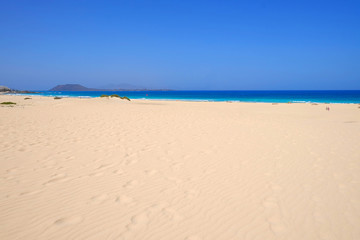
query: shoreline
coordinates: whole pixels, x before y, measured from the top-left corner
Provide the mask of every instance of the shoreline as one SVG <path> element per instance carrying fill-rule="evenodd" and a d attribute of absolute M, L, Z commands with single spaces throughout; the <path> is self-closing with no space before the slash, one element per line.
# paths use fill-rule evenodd
<path fill-rule="evenodd" d="M 355 105 L 360 104 L 360 102 L 329 102 L 297 101 L 297 100 L 286 102 L 281 102 L 259 101 L 251 101 L 229 100 L 201 100 L 193 99 L 195 100 L 187 99 L 165 99 L 135 98 L 129 99 L 132 101 L 162 101 L 169 102 L 173 101 L 178 102 L 176 101 L 185 102 L 209 102 L 214 103 L 218 102 L 235 103 L 260 103 L 281 104 L 299 104 L 297 103 L 306 104 L 353 104 Z M 7 94 L 0 94 L 1 97 L 1 95 L 6 96 L 24 96 L 41 97 L 52 98 L 57 97 L 75 99 L 92 99 L 101 98 L 98 96 L 78 96 L 60 95 L 56 95 L 48 96 L 50 95 L 26 94 L 11 94 L 5 93 Z"/>

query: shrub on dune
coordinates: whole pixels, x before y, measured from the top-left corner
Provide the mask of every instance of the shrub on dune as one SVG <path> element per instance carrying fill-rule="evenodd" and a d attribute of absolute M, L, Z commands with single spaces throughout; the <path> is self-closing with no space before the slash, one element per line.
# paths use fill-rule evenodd
<path fill-rule="evenodd" d="M 119 98 L 124 99 L 130 101 L 131 101 L 128 97 L 124 96 L 125 97 L 121 97 Z"/>
<path fill-rule="evenodd" d="M 109 95 L 104 94 L 100 96 L 101 98 L 105 97 L 118 98 L 125 100 L 131 101 L 128 97 L 124 96 L 125 97 L 118 96 L 120 95 L 116 94 Z"/>
<path fill-rule="evenodd" d="M 16 105 L 16 103 L 12 102 L 3 102 L 0 104 L 7 105 Z"/>

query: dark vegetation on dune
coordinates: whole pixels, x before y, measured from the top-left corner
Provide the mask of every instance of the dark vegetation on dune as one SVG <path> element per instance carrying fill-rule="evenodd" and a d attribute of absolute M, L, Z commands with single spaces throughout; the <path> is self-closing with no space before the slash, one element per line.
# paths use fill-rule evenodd
<path fill-rule="evenodd" d="M 122 97 L 116 94 L 108 95 L 104 94 L 100 96 L 101 98 L 108 97 L 106 98 L 110 97 L 113 98 L 114 97 L 127 100 L 130 101 L 131 101 L 128 97 L 124 96 Z"/>
<path fill-rule="evenodd" d="M 60 97 L 54 97 L 55 100 L 59 99 L 63 99 Z"/>
<path fill-rule="evenodd" d="M 17 103 L 11 102 L 3 102 L 0 104 L 7 105 L 15 105 Z"/>

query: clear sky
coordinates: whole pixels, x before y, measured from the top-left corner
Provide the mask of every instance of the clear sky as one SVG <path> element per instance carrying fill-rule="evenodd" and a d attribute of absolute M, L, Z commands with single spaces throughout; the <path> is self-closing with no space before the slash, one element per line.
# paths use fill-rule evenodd
<path fill-rule="evenodd" d="M 45 90 L 59 84 L 74 83 L 82 84 L 88 87 L 100 87 L 109 84 L 125 83 L 148 88 L 167 88 L 183 90 L 255 90 L 360 89 L 360 1 L 333 0 L 319 1 L 315 0 L 257 1 L 238 1 L 234 0 L 220 1 L 175 0 L 121 1 L 55 0 L 33 1 L 1 0 L 0 5 L 0 84 L 19 89 Z"/>

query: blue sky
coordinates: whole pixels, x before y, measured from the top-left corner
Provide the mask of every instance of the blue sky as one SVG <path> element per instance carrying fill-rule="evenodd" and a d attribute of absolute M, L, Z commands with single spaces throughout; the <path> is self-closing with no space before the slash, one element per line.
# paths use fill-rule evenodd
<path fill-rule="evenodd" d="M 233 0 L 225 1 L 155 1 L 118 1 L 56 0 L 32 1 L 2 0 L 0 6 L 0 84 L 19 89 L 29 89 L 46 90 L 58 84 L 77 83 L 90 87 L 99 87 L 111 84 L 125 83 L 148 88 L 167 88 L 183 90 L 255 90 L 360 89 L 360 1 L 237 1 Z"/>

